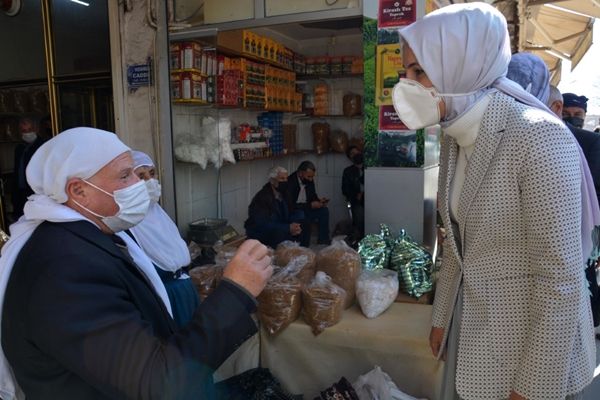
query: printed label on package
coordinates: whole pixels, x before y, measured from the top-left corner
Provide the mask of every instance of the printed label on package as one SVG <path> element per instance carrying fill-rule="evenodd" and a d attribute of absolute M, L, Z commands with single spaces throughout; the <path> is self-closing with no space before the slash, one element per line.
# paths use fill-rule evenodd
<path fill-rule="evenodd" d="M 393 106 L 386 105 L 388 106 L 381 106 L 379 116 L 379 131 L 396 131 L 409 130 L 402 122 L 398 116 Z"/>
<path fill-rule="evenodd" d="M 394 86 L 405 73 L 402 61 L 402 56 L 399 45 L 400 44 L 395 44 L 377 45 L 376 70 L 376 97 L 375 101 L 376 105 L 392 105 L 391 93 Z"/>
<path fill-rule="evenodd" d="M 391 27 L 407 25 L 415 21 L 416 0 L 380 0 L 379 4 L 378 27 Z"/>

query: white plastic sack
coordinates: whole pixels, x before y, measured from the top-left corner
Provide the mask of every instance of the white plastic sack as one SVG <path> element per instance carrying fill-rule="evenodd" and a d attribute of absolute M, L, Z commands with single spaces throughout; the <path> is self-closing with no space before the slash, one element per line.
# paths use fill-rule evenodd
<path fill-rule="evenodd" d="M 379 366 L 375 366 L 375 368 L 366 374 L 360 376 L 353 384 L 354 389 L 360 400 L 428 400 L 424 398 L 416 398 L 405 393 L 398 389 L 398 388 L 389 376 L 389 375 L 382 371 Z"/>
<path fill-rule="evenodd" d="M 374 318 L 378 316 L 390 307 L 397 297 L 399 288 L 398 275 L 396 271 L 385 269 L 379 269 L 375 270 L 366 270 L 361 273 L 357 281 L 356 288 L 356 295 L 363 314 L 368 318 Z"/>

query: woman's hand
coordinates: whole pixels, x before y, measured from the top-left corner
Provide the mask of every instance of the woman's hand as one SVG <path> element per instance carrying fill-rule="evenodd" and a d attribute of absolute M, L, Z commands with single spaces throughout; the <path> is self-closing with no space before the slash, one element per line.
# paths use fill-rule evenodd
<path fill-rule="evenodd" d="M 439 353 L 442 342 L 444 334 L 444 328 L 436 327 L 432 327 L 430 333 L 429 340 L 431 349 L 434 356 L 436 358 Z M 443 358 L 445 359 L 445 354 Z"/>

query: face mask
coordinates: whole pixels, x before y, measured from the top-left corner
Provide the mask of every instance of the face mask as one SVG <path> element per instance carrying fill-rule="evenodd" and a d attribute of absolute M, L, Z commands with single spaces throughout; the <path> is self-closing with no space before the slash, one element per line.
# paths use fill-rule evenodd
<path fill-rule="evenodd" d="M 307 185 L 311 182 L 309 180 L 305 178 L 301 178 L 301 183 L 302 181 L 303 185 Z"/>
<path fill-rule="evenodd" d="M 565 117 L 564 116 L 563 121 L 572 125 L 579 128 L 583 128 L 584 123 L 584 119 L 579 117 Z"/>
<path fill-rule="evenodd" d="M 156 203 L 159 201 L 161 194 L 161 186 L 158 180 L 153 178 L 150 179 L 146 181 L 145 182 L 146 188 L 151 201 Z"/>
<path fill-rule="evenodd" d="M 437 91 L 433 88 L 426 88 L 418 82 L 407 79 L 401 79 L 395 86 L 392 94 L 393 104 L 397 114 L 404 124 L 411 130 L 415 130 L 440 123 L 440 114 L 438 106 L 441 100 Z"/>
<path fill-rule="evenodd" d="M 288 182 L 282 181 L 284 182 L 278 182 L 278 187 L 277 185 L 276 190 L 280 193 L 284 193 L 287 191 L 288 187 Z"/>
<path fill-rule="evenodd" d="M 84 209 L 102 220 L 103 223 L 114 233 L 126 230 L 136 225 L 142 221 L 146 215 L 150 202 L 150 198 L 144 181 L 140 181 L 135 184 L 123 189 L 115 190 L 113 194 L 109 193 L 89 182 L 84 180 L 88 184 L 98 190 L 114 198 L 114 200 L 119 207 L 119 211 L 113 216 L 106 217 L 96 213 L 88 209 L 75 201 L 75 203 Z"/>
<path fill-rule="evenodd" d="M 37 136 L 38 135 L 34 132 L 25 132 L 21 134 L 21 136 L 23 141 L 29 144 L 34 142 L 36 140 Z"/>
<path fill-rule="evenodd" d="M 415 81 L 402 78 L 395 86 L 392 94 L 393 104 L 396 112 L 404 124 L 411 130 L 415 130 L 437 124 L 441 121 L 440 111 L 438 106 L 443 97 L 463 97 L 471 95 L 478 91 L 474 91 L 466 93 L 440 93 L 433 87 L 427 88 Z"/>
<path fill-rule="evenodd" d="M 363 163 L 363 154 L 359 153 L 357 154 L 355 154 L 352 158 L 352 162 L 357 165 L 359 165 Z"/>

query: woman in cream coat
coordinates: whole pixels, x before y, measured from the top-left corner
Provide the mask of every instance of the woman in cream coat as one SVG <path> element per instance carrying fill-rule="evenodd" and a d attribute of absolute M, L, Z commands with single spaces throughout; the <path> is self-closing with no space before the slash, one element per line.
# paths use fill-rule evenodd
<path fill-rule="evenodd" d="M 592 322 L 583 265 L 583 252 L 588 250 L 590 240 L 581 240 L 591 234 L 592 217 L 597 217 L 597 201 L 590 205 L 589 184 L 585 174 L 587 166 L 572 135 L 539 101 L 505 77 L 511 54 L 505 18 L 494 8 L 481 2 L 444 7 L 400 31 L 407 79 L 402 79 L 394 89 L 394 105 L 402 121 L 413 130 L 440 122 L 444 132 L 440 162 L 439 207 L 448 235 L 444 243 L 444 258 L 436 292 L 430 342 L 434 354 L 439 357 L 447 352 L 447 368 L 460 398 L 468 400 L 499 399 L 563 399 L 579 394 L 592 379 L 595 357 Z M 454 391 L 453 383 L 445 392 Z"/>

